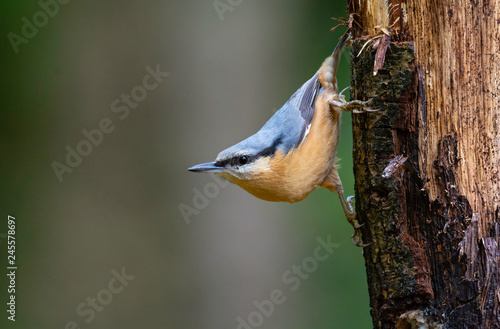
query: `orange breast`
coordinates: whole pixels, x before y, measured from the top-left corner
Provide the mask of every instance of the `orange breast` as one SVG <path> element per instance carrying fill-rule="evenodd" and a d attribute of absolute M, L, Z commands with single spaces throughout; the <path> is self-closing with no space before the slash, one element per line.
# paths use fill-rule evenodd
<path fill-rule="evenodd" d="M 326 92 L 316 100 L 316 109 L 309 133 L 305 141 L 295 149 L 286 154 L 279 152 L 272 157 L 261 160 L 259 173 L 247 180 L 238 180 L 233 177 L 224 177 L 259 198 L 268 201 L 279 201 L 296 202 L 305 198 L 309 193 L 320 185 L 335 163 L 335 159 L 339 134 L 340 114 L 340 109 L 331 110 L 328 101 L 337 96 L 330 92 Z"/>

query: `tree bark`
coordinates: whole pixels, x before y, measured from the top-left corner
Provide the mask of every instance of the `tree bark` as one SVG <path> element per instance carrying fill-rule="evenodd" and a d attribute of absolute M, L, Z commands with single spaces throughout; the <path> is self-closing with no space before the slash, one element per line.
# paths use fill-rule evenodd
<path fill-rule="evenodd" d="M 352 99 L 373 99 L 371 106 L 381 111 L 353 115 L 355 191 L 358 221 L 365 224 L 362 228 L 363 242 L 370 243 L 364 250 L 374 328 L 496 328 L 500 328 L 499 238 L 500 230 L 500 134 L 499 130 L 500 98 L 500 5 L 498 1 L 432 0 L 349 0 L 353 38 L 352 57 Z"/>

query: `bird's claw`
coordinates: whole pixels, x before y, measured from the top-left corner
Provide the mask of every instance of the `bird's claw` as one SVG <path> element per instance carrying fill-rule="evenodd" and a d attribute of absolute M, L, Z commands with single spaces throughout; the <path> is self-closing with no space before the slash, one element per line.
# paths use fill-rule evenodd
<path fill-rule="evenodd" d="M 349 196 L 348 196 L 346 200 L 347 203 L 349 207 L 353 210 L 354 210 L 354 202 L 352 200 L 356 197 L 353 195 Z"/>
<path fill-rule="evenodd" d="M 359 247 L 365 247 L 370 245 L 372 243 L 364 244 L 362 240 L 362 234 L 360 229 L 364 224 L 360 224 L 357 220 L 357 215 L 354 209 L 354 205 L 353 200 L 354 196 L 349 196 L 345 201 L 345 206 L 344 210 L 348 221 L 354 228 L 354 232 L 351 238 L 353 244 Z"/>
<path fill-rule="evenodd" d="M 361 109 L 363 110 L 352 110 L 352 113 L 359 114 L 359 113 L 372 112 L 377 112 L 381 110 L 379 109 L 373 109 L 366 107 L 364 108 Z"/>
<path fill-rule="evenodd" d="M 361 247 L 363 248 L 368 246 L 372 244 L 371 243 L 365 244 L 362 241 L 361 236 L 361 232 L 355 230 L 355 232 L 351 237 L 351 239 L 354 245 L 358 246 L 356 247 Z"/>
<path fill-rule="evenodd" d="M 351 87 L 347 87 L 339 93 L 338 98 L 338 100 L 334 100 L 330 101 L 330 104 L 337 107 L 350 112 L 357 113 L 372 112 L 376 112 L 380 110 L 378 109 L 373 109 L 367 106 L 367 104 L 371 102 L 373 98 L 366 101 L 355 100 L 348 102 L 345 100 L 345 96 L 341 94 L 346 90 L 346 89 Z"/>
<path fill-rule="evenodd" d="M 365 225 L 363 224 L 365 223 L 361 224 L 360 224 L 356 221 L 358 220 L 354 221 L 353 227 L 356 228 L 354 229 L 360 228 Z"/>
<path fill-rule="evenodd" d="M 367 106 L 367 104 L 373 101 L 373 98 L 370 99 L 366 101 L 358 101 L 360 103 L 355 103 L 359 105 L 359 109 L 353 109 L 352 112 L 357 114 L 360 113 L 370 112 L 374 112 L 381 111 L 378 109 L 373 109 Z M 357 101 L 352 101 L 352 102 L 356 102 Z"/>
<path fill-rule="evenodd" d="M 348 86 L 342 90 L 339 94 L 338 96 L 339 98 L 340 99 L 345 102 L 346 102 L 345 100 L 345 96 L 342 94 L 348 89 L 350 89 L 350 86 Z"/>
<path fill-rule="evenodd" d="M 351 235 L 351 239 L 354 245 L 356 245 L 358 247 L 366 247 L 370 245 L 372 243 L 364 244 L 362 238 L 362 234 L 360 228 L 365 224 L 359 224 L 356 218 L 355 218 L 350 221 L 350 222 L 354 229 L 354 232 L 352 236 Z"/>

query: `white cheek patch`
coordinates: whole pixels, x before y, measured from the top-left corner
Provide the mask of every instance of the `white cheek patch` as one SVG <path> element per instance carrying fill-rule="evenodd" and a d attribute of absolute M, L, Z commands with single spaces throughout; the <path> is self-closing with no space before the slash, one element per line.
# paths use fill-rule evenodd
<path fill-rule="evenodd" d="M 241 180 L 244 180 L 251 179 L 252 173 L 253 173 L 253 169 L 251 165 L 243 165 L 245 166 L 241 166 L 228 168 L 228 173 L 229 173 L 237 178 Z"/>
<path fill-rule="evenodd" d="M 254 170 L 255 170 L 259 172 L 267 171 L 271 170 L 270 161 L 269 162 L 269 157 L 263 157 L 265 158 L 260 158 L 253 162 Z"/>

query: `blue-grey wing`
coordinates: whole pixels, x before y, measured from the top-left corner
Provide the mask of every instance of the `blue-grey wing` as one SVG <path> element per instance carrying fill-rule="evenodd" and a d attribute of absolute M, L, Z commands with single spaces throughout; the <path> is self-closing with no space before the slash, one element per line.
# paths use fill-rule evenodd
<path fill-rule="evenodd" d="M 309 129 L 315 113 L 315 102 L 321 86 L 316 73 L 315 75 L 293 94 L 292 96 L 283 106 L 264 126 L 262 130 L 270 130 L 276 132 L 275 140 L 280 138 L 281 142 L 277 147 L 281 148 L 285 153 L 298 146 L 306 136 Z"/>
<path fill-rule="evenodd" d="M 223 162 L 241 155 L 246 155 L 256 159 L 259 156 L 266 156 L 275 154 L 278 149 L 282 150 L 286 154 L 291 150 L 295 148 L 306 138 L 315 113 L 315 102 L 321 92 L 321 85 L 317 73 L 312 78 L 302 85 L 292 96 L 269 120 L 257 133 L 237 144 L 223 151 L 218 155 L 217 160 Z M 335 78 L 342 52 L 347 42 L 350 38 L 350 34 L 346 33 L 338 43 L 332 55 L 332 74 Z"/>
<path fill-rule="evenodd" d="M 275 113 L 257 133 L 223 151 L 218 155 L 217 160 L 223 162 L 241 155 L 247 155 L 253 157 L 273 155 L 279 148 L 286 154 L 292 149 L 297 147 L 306 136 L 314 116 L 315 110 L 315 101 L 320 89 L 320 83 L 318 79 L 318 74 L 316 74 L 293 94 L 291 98 Z"/>
<path fill-rule="evenodd" d="M 268 132 L 267 136 L 274 134 L 271 144 L 281 149 L 286 153 L 300 144 L 306 136 L 308 132 L 315 113 L 315 102 L 321 92 L 321 84 L 318 77 L 318 72 L 312 78 L 305 83 L 292 96 L 285 104 L 264 126 L 258 134 Z M 342 53 L 351 34 L 346 33 L 338 43 L 332 55 L 332 73 L 335 89 L 336 87 L 336 74 Z"/>

